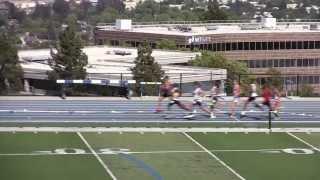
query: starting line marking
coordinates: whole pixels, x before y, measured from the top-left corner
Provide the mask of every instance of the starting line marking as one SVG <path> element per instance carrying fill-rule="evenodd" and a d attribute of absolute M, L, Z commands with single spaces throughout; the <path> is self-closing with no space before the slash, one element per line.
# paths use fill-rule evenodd
<path fill-rule="evenodd" d="M 236 176 L 240 179 L 243 180 L 247 180 L 243 177 L 233 169 L 229 166 L 227 164 L 214 154 L 202 145 L 186 133 L 184 132 L 182 133 L 190 140 L 196 144 L 202 149 L 215 159 L 221 164 L 234 174 Z"/>
<path fill-rule="evenodd" d="M 113 180 L 117 180 L 117 179 L 110 169 L 109 168 L 103 161 L 100 157 L 91 146 L 87 141 L 82 135 L 80 132 L 77 132 L 78 135 L 84 143 L 89 149 L 94 156 L 95 156 L 98 161 L 103 167 L 109 175 Z"/>

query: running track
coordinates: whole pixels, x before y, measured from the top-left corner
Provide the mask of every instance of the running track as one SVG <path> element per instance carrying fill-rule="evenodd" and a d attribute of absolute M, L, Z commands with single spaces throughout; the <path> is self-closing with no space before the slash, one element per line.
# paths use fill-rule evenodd
<path fill-rule="evenodd" d="M 235 121 L 237 120 L 230 119 L 227 114 L 229 108 L 229 102 L 223 102 L 225 103 L 217 114 L 217 118 L 214 120 L 210 120 L 208 116 L 198 110 L 199 114 L 194 119 L 190 120 L 183 119 L 183 116 L 187 114 L 187 112 L 173 107 L 173 111 L 169 112 L 171 119 L 165 119 L 163 115 L 168 113 L 156 114 L 153 112 L 157 101 L 130 100 L 126 101 L 108 100 L 104 101 L 100 100 L 66 100 L 0 100 L 0 123 L 21 122 L 44 122 L 59 122 L 63 123 L 72 122 L 163 122 L 182 122 L 191 121 L 202 122 Z M 299 122 L 316 122 L 320 124 L 320 101 L 295 101 L 290 101 L 282 102 L 281 121 L 286 121 L 294 123 Z M 268 116 L 267 110 L 264 112 L 249 106 L 247 114 L 249 116 L 238 120 L 242 121 L 266 121 Z M 165 109 L 166 100 L 163 104 Z"/>

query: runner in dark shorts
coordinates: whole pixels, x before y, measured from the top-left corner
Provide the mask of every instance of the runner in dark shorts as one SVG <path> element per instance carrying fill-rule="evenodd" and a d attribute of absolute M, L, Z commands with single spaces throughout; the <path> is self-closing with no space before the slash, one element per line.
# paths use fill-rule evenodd
<path fill-rule="evenodd" d="M 244 104 L 243 109 L 241 113 L 241 116 L 244 116 L 245 115 L 245 111 L 246 111 L 249 104 L 252 103 L 254 104 L 254 106 L 260 109 L 262 109 L 260 105 L 256 102 L 256 97 L 258 96 L 257 91 L 257 89 L 256 84 L 252 83 L 251 85 L 250 83 L 250 93 L 248 97 L 248 98 Z"/>
<path fill-rule="evenodd" d="M 176 87 L 171 90 L 170 102 L 168 104 L 168 111 L 170 111 L 172 106 L 175 105 L 176 105 L 182 109 L 189 111 L 193 110 L 192 109 L 191 107 L 188 107 L 179 100 L 180 94 L 181 96 L 181 91 Z"/>
<path fill-rule="evenodd" d="M 200 82 L 195 82 L 195 90 L 193 92 L 193 101 L 191 105 L 191 108 L 194 110 L 188 115 L 184 117 L 187 118 L 193 118 L 197 112 L 195 108 L 196 107 L 197 107 L 203 111 L 209 114 L 210 112 L 203 104 L 203 99 L 205 96 L 205 94 L 203 90 Z"/>
<path fill-rule="evenodd" d="M 162 101 L 166 98 L 169 98 L 171 95 L 172 85 L 168 76 L 165 76 L 163 80 L 163 84 L 161 84 L 160 89 L 160 97 L 159 97 L 157 106 L 155 112 L 162 112 L 163 110 L 161 108 Z"/>

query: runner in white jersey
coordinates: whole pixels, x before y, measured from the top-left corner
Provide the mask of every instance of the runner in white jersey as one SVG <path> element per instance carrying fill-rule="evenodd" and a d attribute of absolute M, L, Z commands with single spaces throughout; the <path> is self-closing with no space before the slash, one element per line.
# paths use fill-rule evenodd
<path fill-rule="evenodd" d="M 221 98 L 219 94 L 220 94 L 220 81 L 216 81 L 214 85 L 211 90 L 211 99 L 209 103 L 210 113 L 210 118 L 212 119 L 216 118 L 215 114 L 214 110 L 215 111 L 218 105 L 219 99 Z"/>
<path fill-rule="evenodd" d="M 275 87 L 273 87 L 273 101 L 272 105 L 273 109 L 274 116 L 275 115 L 277 120 L 279 120 L 280 119 L 279 114 L 279 113 L 281 106 L 281 94 L 279 90 Z"/>
<path fill-rule="evenodd" d="M 232 118 L 236 118 L 235 115 L 235 109 L 240 100 L 240 86 L 238 82 L 239 81 L 234 80 L 233 87 L 233 100 L 231 104 L 231 108 L 230 117 Z"/>
<path fill-rule="evenodd" d="M 205 95 L 204 90 L 203 92 L 202 87 L 200 83 L 201 82 L 195 82 L 195 86 L 196 86 L 195 90 L 193 92 L 194 97 L 193 100 L 191 107 L 192 107 L 193 111 L 192 113 L 184 117 L 187 118 L 191 118 L 195 116 L 196 111 L 195 107 L 198 107 L 203 111 L 207 113 L 210 113 L 210 111 L 206 108 L 203 106 L 203 98 Z"/>
<path fill-rule="evenodd" d="M 256 97 L 258 96 L 257 91 L 257 89 L 256 84 L 252 83 L 251 85 L 250 83 L 250 93 L 243 107 L 243 109 L 241 113 L 242 116 L 246 115 L 245 114 L 245 112 L 249 104 L 250 103 L 254 103 L 255 107 L 257 107 L 261 109 L 261 105 L 259 105 L 256 101 Z"/>

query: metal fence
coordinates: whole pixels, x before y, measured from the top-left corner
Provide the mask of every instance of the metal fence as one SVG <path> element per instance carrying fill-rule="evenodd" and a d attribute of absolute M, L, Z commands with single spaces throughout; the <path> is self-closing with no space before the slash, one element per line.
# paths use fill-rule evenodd
<path fill-rule="evenodd" d="M 239 83 L 244 77 L 245 76 L 250 76 L 255 78 L 257 84 L 261 87 L 265 84 L 267 84 L 275 86 L 281 91 L 284 96 L 319 96 L 320 94 L 320 74 L 281 74 L 277 75 L 273 74 L 267 74 L 253 73 L 249 74 L 240 74 L 239 77 Z"/>

